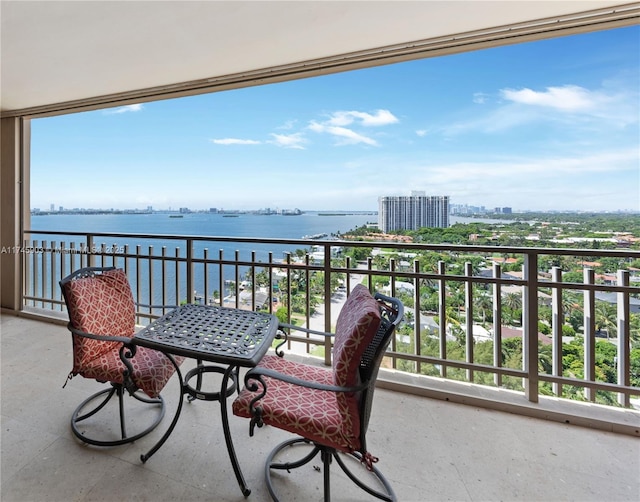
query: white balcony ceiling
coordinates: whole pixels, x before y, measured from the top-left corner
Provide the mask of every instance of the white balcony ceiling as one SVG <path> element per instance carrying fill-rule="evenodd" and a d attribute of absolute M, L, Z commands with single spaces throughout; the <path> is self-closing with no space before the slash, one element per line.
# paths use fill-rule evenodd
<path fill-rule="evenodd" d="M 413 42 L 440 40 L 457 35 L 511 26 L 515 32 L 530 21 L 556 19 L 560 27 L 563 19 L 594 10 L 616 17 L 620 11 L 635 12 L 623 24 L 637 24 L 638 5 L 615 1 L 547 0 L 525 1 L 248 1 L 23 1 L 2 0 L 0 4 L 1 64 L 1 109 L 4 114 L 58 112 L 83 105 L 103 106 L 153 99 L 169 90 L 200 92 L 221 88 L 220 82 L 237 82 L 248 75 L 246 86 L 269 80 L 270 69 L 282 79 L 308 75 L 301 63 L 311 63 L 305 67 L 327 72 L 350 68 L 349 61 L 357 54 L 361 65 L 381 64 L 379 61 L 363 63 L 362 53 L 374 49 L 407 50 Z M 581 31 L 613 27 L 605 21 L 582 23 Z M 327 58 L 334 58 L 331 66 L 321 65 Z M 291 64 L 291 71 L 282 71 Z"/>

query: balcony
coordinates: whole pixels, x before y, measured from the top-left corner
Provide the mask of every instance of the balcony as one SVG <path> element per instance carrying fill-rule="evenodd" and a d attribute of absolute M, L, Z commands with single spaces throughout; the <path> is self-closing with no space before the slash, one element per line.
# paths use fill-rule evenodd
<path fill-rule="evenodd" d="M 216 403 L 185 403 L 179 424 L 165 445 L 144 465 L 138 458 L 164 431 L 155 432 L 133 444 L 109 449 L 86 447 L 73 438 L 69 426 L 71 411 L 100 384 L 77 377 L 61 389 L 71 365 L 71 340 L 67 329 L 60 324 L 2 315 L 2 497 L 3 502 L 74 500 L 244 501 L 236 482 L 226 452 Z M 369 447 L 393 486 L 400 501 L 449 500 L 483 501 L 488 500 L 638 500 L 640 496 L 640 447 L 637 437 L 434 399 L 379 388 L 375 399 L 369 431 Z M 250 439 L 247 420 L 231 417 L 231 428 L 240 463 L 252 492 L 247 500 L 264 501 L 269 499 L 263 479 L 263 463 L 272 446 L 290 435 L 272 428 L 262 428 Z M 283 500 L 318 500 L 323 477 L 309 466 L 304 479 L 283 489 Z M 332 492 L 340 499 L 373 500 L 352 487 L 344 477 L 336 476 Z M 172 407 L 177 395 L 176 381 L 170 381 L 164 394 Z"/>
<path fill-rule="evenodd" d="M 639 394 L 630 350 L 635 334 L 632 313 L 640 288 L 625 264 L 640 257 L 640 251 L 623 251 L 489 247 L 299 240 L 39 231 L 25 231 L 22 299 L 24 306 L 17 318 L 3 316 L 3 415 L 13 425 L 3 428 L 3 496 L 5 500 L 38 499 L 59 484 L 59 465 L 87 464 L 123 473 L 122 497 L 148 487 L 171 498 L 189 500 L 215 496 L 235 500 L 241 497 L 225 457 L 198 448 L 204 443 L 220 448 L 222 435 L 208 402 L 188 406 L 173 437 L 146 466 L 136 460 L 150 438 L 130 446 L 107 451 L 79 448 L 71 439 L 67 424 L 72 409 L 97 384 L 74 379 L 64 391 L 51 382 L 59 374 L 61 387 L 71 361 L 69 335 L 62 326 L 66 317 L 57 281 L 80 266 L 120 266 L 127 271 L 138 306 L 138 321 L 142 326 L 165 311 L 167 306 L 185 302 L 203 302 L 283 313 L 286 321 L 328 331 L 335 323 L 342 301 L 357 282 L 402 298 L 411 314 L 390 346 L 378 379 L 380 391 L 374 403 L 370 443 L 374 455 L 377 443 L 383 451 L 381 465 L 402 500 L 454 499 L 638 499 L 640 452 L 636 437 L 640 436 L 640 413 L 634 405 Z M 233 433 L 255 500 L 267 498 L 262 481 L 262 460 L 281 437 L 278 431 L 260 430 L 254 438 L 247 438 L 248 423 L 235 419 Z M 582 372 L 568 372 L 562 356 L 567 342 L 561 330 L 570 308 L 580 311 Z M 331 347 L 311 336 L 290 336 L 289 353 L 321 364 L 331 363 Z M 598 331 L 595 312 L 602 294 L 615 301 L 616 320 L 604 339 Z M 613 280 L 599 281 L 586 263 L 594 263 L 594 253 L 622 265 Z M 102 499 L 113 474 L 108 474 L 87 488 L 82 477 L 77 480 L 81 500 Z M 559 265 L 575 258 L 585 264 L 582 282 L 565 282 Z M 515 363 L 504 356 L 513 332 L 524 353 Z M 32 376 L 30 354 L 45 341 L 45 361 L 38 360 L 39 376 Z M 599 358 L 603 347 L 613 354 L 616 372 L 607 374 Z M 540 336 L 538 322 L 545 308 L 552 311 L 548 336 Z M 522 305 L 516 320 L 505 296 L 514 290 Z M 502 271 L 505 255 L 521 261 L 521 271 Z M 437 305 L 426 306 L 425 289 L 435 292 Z M 487 353 L 479 349 L 488 341 L 503 349 Z M 310 499 L 316 488 L 303 494 L 291 492 L 291 499 Z M 24 485 L 24 479 L 36 477 L 43 483 Z M 490 306 L 482 306 L 479 299 L 491 298 Z M 28 407 L 21 393 L 27 391 Z"/>
<path fill-rule="evenodd" d="M 336 240 L 286 239 L 40 231 L 31 230 L 24 233 L 23 311 L 66 318 L 57 281 L 73 270 L 86 265 L 117 266 L 127 271 L 138 307 L 138 324 L 143 324 L 167 311 L 165 306 L 188 302 L 205 302 L 278 313 L 283 321 L 331 332 L 343 300 L 356 282 L 401 298 L 406 307 L 406 321 L 390 345 L 385 364 L 396 375 L 389 385 L 407 392 L 432 395 L 442 382 L 448 385 L 443 397 L 453 399 L 452 394 L 471 394 L 478 403 L 490 393 L 489 406 L 504 399 L 510 408 L 515 400 L 523 406 L 518 411 L 529 415 L 546 396 L 607 405 L 618 409 L 633 424 L 627 432 L 638 436 L 638 413 L 632 405 L 640 394 L 637 363 L 631 349 L 640 345 L 637 317 L 640 277 L 628 264 L 640 258 L 640 250 L 593 250 L 441 245 Z M 307 336 L 291 336 L 289 349 L 321 357 L 328 366 L 331 362 L 331 348 L 326 340 Z M 601 279 L 594 269 L 597 259 L 617 266 Z M 579 280 L 563 268 L 580 267 Z M 507 270 L 508 262 L 519 264 Z M 630 426 L 625 418 L 621 428 Z"/>
<path fill-rule="evenodd" d="M 17 64 L 7 72 L 19 92 L 3 92 L 12 101 L 2 104 L 2 244 L 12 246 L 23 237 L 25 256 L 2 257 L 2 303 L 16 316 L 2 316 L 2 500 L 109 500 L 114 499 L 241 500 L 228 466 L 216 455 L 220 434 L 207 406 L 189 406 L 175 434 L 150 464 L 141 466 L 137 457 L 145 442 L 109 451 L 78 447 L 68 433 L 69 412 L 94 384 L 76 380 L 63 391 L 54 380 L 67 374 L 71 357 L 68 333 L 56 322 L 66 318 L 56 281 L 82 265 L 114 265 L 127 269 L 139 305 L 138 320 L 141 325 L 165 311 L 160 305 L 203 301 L 276 312 L 286 305 L 288 321 L 331 329 L 339 309 L 339 299 L 358 281 L 403 297 L 413 314 L 388 350 L 371 427 L 371 443 L 381 445 L 384 467 L 402 500 L 447 499 L 639 499 L 637 437 L 639 432 L 637 369 L 632 367 L 632 309 L 639 290 L 633 285 L 633 272 L 622 265 L 611 283 L 603 284 L 588 267 L 581 281 L 562 280 L 564 256 L 593 261 L 592 252 L 499 249 L 524 263 L 521 276 L 510 275 L 494 260 L 496 249 L 353 244 L 354 249 L 381 248 L 383 261 L 370 254 L 359 260 L 338 253 L 345 243 L 218 239 L 182 236 L 22 232 L 31 194 L 30 131 L 32 118 L 279 81 L 392 62 L 637 24 L 638 7 L 609 2 L 596 11 L 585 1 L 568 10 L 564 3 L 536 3 L 498 16 L 477 2 L 478 15 L 468 15 L 469 5 L 457 5 L 467 16 L 414 2 L 416 15 L 396 16 L 406 24 L 382 38 L 374 23 L 360 23 L 363 15 L 387 25 L 389 4 L 372 17 L 372 5 L 338 6 L 340 17 L 311 6 L 317 19 L 339 19 L 343 25 L 364 28 L 340 38 L 323 23 L 308 24 L 305 38 L 286 26 L 274 40 L 280 46 L 256 59 L 255 40 L 267 40 L 257 27 L 273 32 L 273 22 L 301 26 L 275 10 L 258 16 L 255 27 L 234 6 L 226 10 L 211 2 L 214 15 L 194 16 L 181 10 L 183 2 L 164 3 L 171 11 L 121 2 L 134 10 L 97 13 L 69 6 L 69 15 L 60 15 L 60 5 L 54 5 L 55 17 L 40 4 L 9 2 L 2 9 L 20 5 L 3 32 L 18 41 L 30 31 L 32 53 L 25 53 L 25 44 L 3 44 L 3 61 Z M 247 442 L 245 423 L 233 425 L 236 442 L 242 441 L 241 460 L 257 501 L 266 499 L 260 471 L 265 453 L 279 437 L 268 429 Z M 196 32 L 215 36 L 198 48 L 185 36 L 186 50 L 172 50 L 181 65 L 173 64 L 166 48 L 176 43 L 157 43 L 167 19 L 189 19 Z M 563 325 L 577 305 L 579 312 L 578 372 L 564 361 Z M 331 363 L 331 348 L 310 337 L 294 340 L 289 348 L 299 357 L 315 357 L 319 363 Z M 161 60 L 169 79 L 136 64 L 123 64 L 127 57 L 142 58 L 129 48 L 142 39 L 149 41 L 148 64 Z M 613 298 L 617 312 L 605 331 L 596 320 L 601 293 Z M 213 48 L 229 48 L 216 63 L 217 73 L 202 78 Z M 90 42 L 74 45 L 74 27 L 94 26 Z M 405 257 L 423 250 L 447 254 L 434 263 Z M 121 29 L 113 44 L 113 19 L 130 19 L 131 37 Z M 538 325 L 546 309 L 552 315 L 544 320 L 550 345 L 538 344 Z M 315 244 L 320 248 L 298 259 L 281 251 Z M 602 252 L 597 255 L 622 261 L 638 258 L 638 252 Z M 91 75 L 82 90 L 65 82 L 74 74 Z M 312 485 L 305 493 L 288 492 L 295 501 L 318 497 Z M 70 65 L 50 65 L 49 53 L 65 54 Z M 481 256 L 489 276 L 476 271 L 470 256 Z M 507 290 L 515 288 L 521 306 L 506 305 Z M 130 75 L 108 78 L 114 65 L 133 70 Z M 598 358 L 603 342 L 614 350 L 604 363 Z M 515 339 L 523 356 L 505 358 Z M 424 289 L 437 295 L 435 305 L 427 305 Z M 6 47 L 16 47 L 18 54 L 4 58 Z M 489 306 L 479 303 L 477 295 L 493 300 Z M 320 292 L 311 288 L 311 280 L 320 282 Z M 211 18 L 225 29 L 211 29 Z M 310 19 L 304 8 L 298 18 Z M 241 44 L 228 43 L 239 36 Z"/>

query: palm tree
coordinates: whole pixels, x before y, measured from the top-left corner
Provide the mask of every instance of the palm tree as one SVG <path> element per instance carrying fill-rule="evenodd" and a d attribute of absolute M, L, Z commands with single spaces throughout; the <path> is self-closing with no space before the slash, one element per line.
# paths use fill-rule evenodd
<path fill-rule="evenodd" d="M 268 286 L 269 282 L 269 274 L 268 274 L 266 269 L 263 268 L 256 272 L 255 276 L 256 286 Z"/>
<path fill-rule="evenodd" d="M 516 311 L 522 308 L 522 296 L 518 293 L 513 292 L 505 294 L 503 301 L 503 305 L 505 308 L 505 313 L 509 313 L 509 319 L 512 324 L 515 319 L 516 315 Z M 521 323 L 521 318 L 517 320 Z"/>
<path fill-rule="evenodd" d="M 403 325 L 405 326 L 409 326 L 414 320 L 415 319 L 415 315 L 413 311 L 406 309 L 404 313 L 404 321 Z"/>
<path fill-rule="evenodd" d="M 521 294 L 513 292 L 505 294 L 503 301 L 503 305 L 508 308 L 512 310 L 516 310 L 522 308 L 522 298 Z"/>
<path fill-rule="evenodd" d="M 474 303 L 477 309 L 481 312 L 482 318 L 482 323 L 485 324 L 486 322 L 486 314 L 488 310 L 490 312 L 493 307 L 493 300 L 491 296 L 482 292 L 478 292 L 478 293 L 474 300 Z"/>
<path fill-rule="evenodd" d="M 580 307 L 578 302 L 577 295 L 572 292 L 564 292 L 562 299 L 562 307 L 563 313 L 566 319 L 569 319 L 576 310 Z"/>
<path fill-rule="evenodd" d="M 606 302 L 600 301 L 596 302 L 595 311 L 595 318 L 596 328 L 598 331 L 607 330 L 607 339 L 611 335 L 617 335 L 617 312 L 615 306 Z"/>

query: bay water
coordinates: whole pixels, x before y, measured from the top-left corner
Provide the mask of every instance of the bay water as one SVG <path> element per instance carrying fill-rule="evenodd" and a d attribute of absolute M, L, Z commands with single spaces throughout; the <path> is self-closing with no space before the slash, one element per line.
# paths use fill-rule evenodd
<path fill-rule="evenodd" d="M 327 215 L 317 212 L 308 212 L 293 216 L 275 215 L 264 215 L 248 213 L 234 214 L 204 213 L 171 214 L 158 212 L 147 214 L 57 214 L 33 215 L 31 219 L 31 230 L 40 230 L 78 231 L 182 235 L 224 236 L 233 237 L 277 238 L 296 239 L 311 235 L 341 233 L 358 227 L 370 222 L 377 222 L 377 213 L 331 213 Z"/>
<path fill-rule="evenodd" d="M 87 240 L 78 236 L 59 236 L 45 233 L 50 231 L 100 233 L 143 234 L 159 236 L 153 239 L 96 237 L 95 245 L 123 246 L 128 244 L 132 253 L 140 245 L 143 255 L 153 246 L 155 256 L 163 246 L 168 250 L 167 256 L 186 257 L 185 240 L 171 240 L 168 236 L 199 236 L 297 239 L 308 238 L 320 239 L 324 237 L 332 238 L 337 234 L 346 232 L 370 223 L 377 223 L 377 214 L 373 212 L 305 212 L 299 215 L 265 215 L 249 213 L 229 214 L 203 213 L 192 213 L 182 214 L 157 212 L 146 214 L 137 213 L 115 214 L 32 214 L 30 230 L 44 233 L 32 235 L 33 240 L 62 243 L 67 246 L 74 241 L 78 247 Z M 276 260 L 283 258 L 285 253 L 311 247 L 304 245 L 277 245 L 235 242 L 194 242 L 195 256 L 201 256 L 205 247 L 209 247 L 210 256 L 218 257 L 221 251 L 227 260 L 233 259 L 237 253 L 240 259 L 248 262 L 250 253 L 255 252 L 258 261 L 266 261 L 270 251 Z M 199 295 L 203 292 L 204 285 L 201 275 L 196 274 L 194 287 Z M 223 279 L 229 281 L 236 279 L 234 268 L 226 266 Z M 138 302 L 158 304 L 159 298 L 151 298 L 143 291 Z M 451 217 L 451 223 L 477 221 L 471 218 Z M 156 284 L 162 280 L 159 267 L 151 273 Z M 175 278 L 176 271 L 168 270 L 166 279 L 171 283 Z M 180 298 L 175 298 L 175 294 L 170 294 L 169 302 L 179 302 Z M 142 283 L 147 281 L 147 271 L 142 271 Z M 183 298 L 187 295 L 183 287 L 178 296 Z M 214 276 L 210 282 L 216 285 L 219 278 Z M 135 277 L 131 277 L 133 287 L 135 288 Z"/>
<path fill-rule="evenodd" d="M 123 253 L 125 244 L 129 246 L 129 252 L 134 252 L 139 245 L 142 254 L 158 256 L 164 246 L 168 256 L 186 258 L 186 241 L 173 239 L 168 236 L 194 236 L 298 239 L 309 238 L 331 238 L 336 234 L 345 232 L 377 221 L 377 215 L 372 212 L 365 213 L 337 212 L 326 215 L 316 212 L 308 212 L 298 215 L 264 215 L 248 213 L 233 214 L 193 213 L 182 214 L 154 212 L 149 214 L 132 213 L 120 214 L 32 214 L 30 230 L 40 232 L 29 236 L 42 246 L 44 240 L 51 249 L 63 245 L 67 249 L 73 241 L 78 248 L 87 241 L 84 236 L 46 234 L 51 231 L 68 232 L 138 234 L 158 236 L 152 239 L 140 237 L 96 237 L 93 243 L 97 246 L 103 244 L 119 253 Z M 226 260 L 233 260 L 237 255 L 240 261 L 249 261 L 251 253 L 255 252 L 257 261 L 267 262 L 271 252 L 275 261 L 283 260 L 286 253 L 301 249 L 310 249 L 310 244 L 275 245 L 238 242 L 216 242 L 195 240 L 193 245 L 195 257 L 202 257 L 206 247 L 211 258 L 218 258 L 221 252 Z M 149 274 L 153 275 L 153 282 L 160 285 L 163 273 L 157 265 L 151 273 L 146 267 L 140 269 L 141 285 L 148 283 Z M 148 293 L 144 289 L 139 292 L 138 302 L 143 303 L 160 304 L 165 302 L 156 292 Z M 178 272 L 184 280 L 186 271 L 170 267 L 165 272 L 166 284 L 173 284 Z M 195 270 L 194 285 L 196 294 L 201 296 L 205 288 L 203 274 Z M 185 287 L 181 285 L 178 299 L 173 291 L 169 291 L 168 304 L 178 303 L 186 297 Z M 225 266 L 223 279 L 230 282 L 237 279 L 235 267 Z M 209 279 L 211 287 L 218 290 L 219 276 L 214 266 Z M 132 270 L 130 280 L 135 292 L 137 273 Z M 242 276 L 249 268 L 245 266 L 239 268 Z M 77 267 L 69 262 L 66 271 Z M 132 269 L 137 265 L 134 260 L 129 263 Z"/>
<path fill-rule="evenodd" d="M 108 232 L 123 233 L 241 237 L 297 239 L 314 235 L 343 233 L 370 223 L 377 223 L 377 212 L 306 212 L 296 216 L 264 215 L 245 213 L 237 214 L 195 213 L 181 214 L 156 212 L 148 214 L 55 214 L 31 215 L 31 230 L 46 231 Z M 488 222 L 493 223 L 504 223 L 500 220 L 481 219 L 451 216 L 450 223 Z"/>

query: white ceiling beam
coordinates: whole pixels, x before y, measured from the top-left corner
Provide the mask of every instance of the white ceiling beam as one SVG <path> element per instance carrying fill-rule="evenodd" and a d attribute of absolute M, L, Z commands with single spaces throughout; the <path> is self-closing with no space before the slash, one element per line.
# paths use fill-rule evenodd
<path fill-rule="evenodd" d="M 639 24 L 640 5 L 601 1 L 556 0 L 518 1 L 469 1 L 305 2 L 137 2 L 22 2 L 2 0 L 0 7 L 2 116 L 20 115 L 40 116 L 161 99 L 313 76 L 340 71 L 576 33 Z"/>

